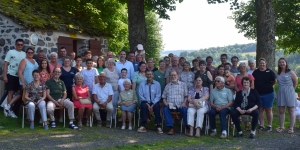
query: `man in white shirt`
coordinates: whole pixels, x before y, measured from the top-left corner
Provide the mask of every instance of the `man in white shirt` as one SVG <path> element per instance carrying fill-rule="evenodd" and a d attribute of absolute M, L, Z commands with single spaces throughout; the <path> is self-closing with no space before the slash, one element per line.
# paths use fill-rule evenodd
<path fill-rule="evenodd" d="M 252 59 L 250 60 L 248 60 L 248 64 L 249 68 L 248 70 L 248 74 L 252 74 L 255 69 L 256 71 L 256 65 L 254 60 Z"/>
<path fill-rule="evenodd" d="M 15 92 L 19 92 L 20 91 L 20 87 L 18 73 L 18 68 L 21 60 L 25 58 L 26 56 L 25 52 L 22 51 L 24 43 L 23 39 L 17 39 L 15 43 L 16 50 L 9 50 L 5 57 L 3 78 L 4 82 L 7 84 L 6 87 L 8 91 L 8 94 L 7 103 L 9 103 L 12 101 L 13 95 Z M 5 105 L 5 109 L 4 114 L 6 116 L 10 116 L 13 118 L 17 118 L 13 111 L 11 111 L 10 105 Z M 20 94 L 18 95 L 13 98 L 18 99 L 21 97 Z"/>
<path fill-rule="evenodd" d="M 131 62 L 126 60 L 126 52 L 124 51 L 120 51 L 119 56 L 119 60 L 120 61 L 116 62 L 116 66 L 115 66 L 118 71 L 120 77 L 121 75 L 121 70 L 124 68 L 128 69 L 127 70 L 127 78 L 131 80 L 133 76 L 134 72 L 134 68 L 132 63 Z"/>
<path fill-rule="evenodd" d="M 113 111 L 112 99 L 112 95 L 114 94 L 112 87 L 109 83 L 106 83 L 106 74 L 105 72 L 101 72 L 99 76 L 99 83 L 94 85 L 93 87 L 93 91 L 92 93 L 94 98 L 93 111 L 96 117 L 97 122 L 97 126 L 101 126 L 102 124 L 99 109 L 102 109 L 107 111 L 106 126 L 106 127 L 110 128 L 110 121 Z"/>

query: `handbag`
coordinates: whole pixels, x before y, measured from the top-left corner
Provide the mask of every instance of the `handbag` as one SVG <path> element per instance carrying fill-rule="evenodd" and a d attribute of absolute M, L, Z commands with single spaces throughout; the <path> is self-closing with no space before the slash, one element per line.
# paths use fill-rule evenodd
<path fill-rule="evenodd" d="M 196 107 L 197 109 L 202 108 L 205 106 L 205 101 L 199 100 L 199 98 L 197 102 L 198 106 L 193 105 L 195 104 L 189 103 L 189 107 Z M 197 100 L 197 99 L 196 98 L 196 100 Z"/>
<path fill-rule="evenodd" d="M 90 100 L 86 98 L 83 98 L 79 100 L 81 104 L 91 104 L 91 101 Z"/>

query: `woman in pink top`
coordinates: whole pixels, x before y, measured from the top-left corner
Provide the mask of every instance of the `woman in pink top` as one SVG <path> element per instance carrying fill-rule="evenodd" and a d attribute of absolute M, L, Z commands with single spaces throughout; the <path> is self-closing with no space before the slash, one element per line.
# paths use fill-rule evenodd
<path fill-rule="evenodd" d="M 241 73 L 237 75 L 235 79 L 235 90 L 238 91 L 242 90 L 243 88 L 241 81 L 243 77 L 249 77 L 250 80 L 252 80 L 250 87 L 252 89 L 254 89 L 254 80 L 255 80 L 253 76 L 252 75 L 247 73 L 248 71 L 248 70 L 245 63 L 240 63 L 238 67 L 238 71 Z"/>
<path fill-rule="evenodd" d="M 50 74 L 52 77 L 52 73 L 54 69 L 55 68 L 60 68 L 61 66 L 62 65 L 57 62 L 57 53 L 55 52 L 51 52 L 50 55 L 50 60 L 49 64 L 50 70 Z"/>

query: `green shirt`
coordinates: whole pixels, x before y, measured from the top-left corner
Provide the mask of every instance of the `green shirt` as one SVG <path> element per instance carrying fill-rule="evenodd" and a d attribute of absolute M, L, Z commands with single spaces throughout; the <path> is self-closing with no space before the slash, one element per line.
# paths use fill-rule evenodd
<path fill-rule="evenodd" d="M 165 75 L 166 71 L 163 73 L 160 71 L 158 70 L 154 72 L 154 80 L 160 83 L 161 89 L 161 94 L 162 94 L 166 85 Z"/>
<path fill-rule="evenodd" d="M 96 68 L 99 74 L 102 72 L 104 72 L 102 71 L 106 68 L 101 67 L 100 68 Z"/>
<path fill-rule="evenodd" d="M 210 94 L 210 101 L 211 101 L 215 104 L 213 105 L 220 106 L 224 106 L 229 103 L 229 102 L 233 100 L 233 96 L 231 90 L 227 88 L 224 87 L 224 88 L 220 90 L 216 88 L 214 88 Z"/>
<path fill-rule="evenodd" d="M 46 81 L 46 86 L 47 86 L 46 88 L 50 90 L 50 96 L 55 100 L 61 99 L 62 98 L 64 93 L 66 90 L 66 89 L 65 85 L 63 81 L 59 79 L 58 79 L 57 83 L 53 78 L 50 79 Z"/>

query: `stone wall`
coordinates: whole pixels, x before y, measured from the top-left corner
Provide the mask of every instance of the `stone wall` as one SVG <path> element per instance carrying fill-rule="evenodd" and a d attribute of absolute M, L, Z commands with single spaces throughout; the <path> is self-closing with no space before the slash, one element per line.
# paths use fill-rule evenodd
<path fill-rule="evenodd" d="M 81 34 L 74 34 L 66 32 L 51 30 L 42 30 L 31 28 L 27 28 L 21 25 L 17 24 L 11 19 L 7 17 L 0 13 L 0 70 L 0 77 L 3 73 L 3 66 L 6 53 L 10 50 L 15 48 L 15 40 L 20 38 L 24 40 L 24 46 L 23 50 L 27 49 L 28 47 L 32 47 L 35 51 L 44 50 L 47 55 L 49 59 L 49 53 L 58 51 L 57 42 L 59 36 L 68 37 L 73 38 L 77 40 L 77 55 L 82 55 L 85 51 L 89 49 L 89 40 L 97 40 L 101 41 L 101 47 L 102 45 L 101 53 L 105 55 L 108 50 L 108 43 L 107 38 L 103 37 L 92 37 L 87 35 Z M 29 39 L 30 35 L 34 33 L 37 34 L 39 39 L 37 45 L 32 45 Z"/>

